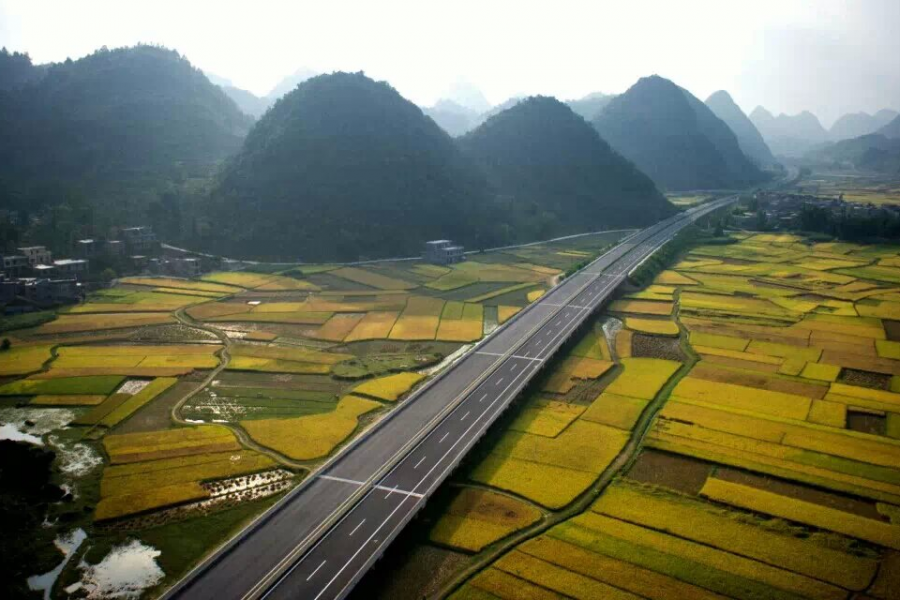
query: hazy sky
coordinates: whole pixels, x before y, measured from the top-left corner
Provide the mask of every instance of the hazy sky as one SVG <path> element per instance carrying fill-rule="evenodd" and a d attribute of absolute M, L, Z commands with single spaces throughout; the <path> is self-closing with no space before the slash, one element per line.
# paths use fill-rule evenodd
<path fill-rule="evenodd" d="M 317 71 L 362 70 L 374 78 L 387 80 L 405 96 L 421 105 L 433 104 L 454 82 L 467 81 L 480 88 L 494 104 L 514 95 L 542 93 L 568 99 L 596 91 L 623 92 L 639 77 L 655 73 L 668 77 L 703 99 L 717 89 L 727 89 L 747 113 L 760 103 L 775 113 L 810 109 L 828 126 L 841 113 L 889 107 L 900 110 L 900 0 L 713 0 L 599 1 L 455 0 L 451 2 L 384 0 L 348 1 L 109 0 L 0 0 L 0 45 L 29 53 L 37 63 L 81 57 L 97 48 L 153 42 L 177 49 L 197 66 L 231 80 L 238 86 L 263 95 L 283 77 L 304 66 Z"/>

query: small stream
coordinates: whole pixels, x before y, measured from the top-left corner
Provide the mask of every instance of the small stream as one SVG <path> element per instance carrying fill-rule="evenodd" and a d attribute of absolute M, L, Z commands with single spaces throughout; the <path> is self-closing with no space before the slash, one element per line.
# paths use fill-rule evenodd
<path fill-rule="evenodd" d="M 27 583 L 30 589 L 36 591 L 42 591 L 44 600 L 50 600 L 51 592 L 56 581 L 62 571 L 74 553 L 81 545 L 88 536 L 83 530 L 79 528 L 70 533 L 68 536 L 62 536 L 56 539 L 54 543 L 64 555 L 63 560 L 52 570 L 42 575 L 33 576 L 28 578 Z"/>

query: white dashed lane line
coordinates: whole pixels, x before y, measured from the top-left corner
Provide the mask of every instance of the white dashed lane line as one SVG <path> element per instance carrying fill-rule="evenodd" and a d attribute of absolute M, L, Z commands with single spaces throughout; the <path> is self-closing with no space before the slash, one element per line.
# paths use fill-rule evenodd
<path fill-rule="evenodd" d="M 349 536 L 352 537 L 357 530 L 365 523 L 366 519 L 362 519 L 350 533 Z"/>
<path fill-rule="evenodd" d="M 326 564 L 327 560 L 323 560 L 317 568 L 307 577 L 306 581 L 310 581 L 321 568 Z"/>

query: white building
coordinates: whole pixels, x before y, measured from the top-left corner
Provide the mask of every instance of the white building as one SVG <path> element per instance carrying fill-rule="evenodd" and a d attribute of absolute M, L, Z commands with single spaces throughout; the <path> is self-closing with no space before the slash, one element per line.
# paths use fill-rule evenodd
<path fill-rule="evenodd" d="M 30 266 L 33 267 L 40 264 L 47 265 L 52 264 L 52 253 L 44 246 L 32 246 L 28 247 L 21 247 L 17 249 L 20 253 L 26 257 Z"/>
<path fill-rule="evenodd" d="M 436 240 L 426 242 L 424 254 L 423 258 L 427 261 L 436 264 L 446 265 L 461 262 L 465 260 L 464 247 L 458 245 L 454 245 L 450 240 Z"/>
<path fill-rule="evenodd" d="M 60 260 L 53 261 L 53 265 L 56 269 L 57 274 L 63 276 L 75 276 L 87 273 L 89 264 L 88 260 L 82 259 L 62 259 Z"/>

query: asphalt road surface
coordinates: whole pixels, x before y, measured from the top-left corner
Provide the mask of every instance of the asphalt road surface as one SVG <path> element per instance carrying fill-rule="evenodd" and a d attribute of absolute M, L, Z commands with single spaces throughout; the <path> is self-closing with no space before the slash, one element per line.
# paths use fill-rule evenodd
<path fill-rule="evenodd" d="M 313 600 L 343 598 L 509 404 L 579 326 L 608 299 L 631 270 L 687 224 L 737 198 L 729 197 L 682 213 L 635 234 L 544 295 L 403 404 L 321 470 L 194 571 L 168 593 L 166 597 L 229 600 L 252 598 L 299 598 Z"/>

